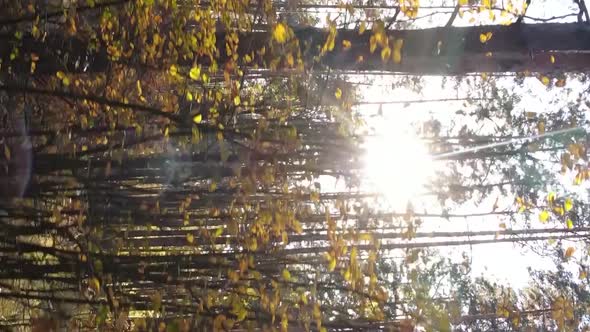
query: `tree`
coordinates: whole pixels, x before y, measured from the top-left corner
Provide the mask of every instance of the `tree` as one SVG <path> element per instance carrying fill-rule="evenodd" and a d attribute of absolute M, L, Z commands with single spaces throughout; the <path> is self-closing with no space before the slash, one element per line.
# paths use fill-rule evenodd
<path fill-rule="evenodd" d="M 447 301 L 429 301 L 433 284 L 450 273 L 464 288 L 473 287 L 460 273 L 468 272 L 468 265 L 427 260 L 428 248 L 553 239 L 568 241 L 586 238 L 589 230 L 582 225 L 552 230 L 540 228 L 453 232 L 419 232 L 420 223 L 427 218 L 463 218 L 467 215 L 422 211 L 409 207 L 403 212 L 382 211 L 372 201 L 378 194 L 361 190 L 363 136 L 358 134 L 364 118 L 354 107 L 363 103 L 352 81 L 342 70 L 367 72 L 380 69 L 427 74 L 511 71 L 571 71 L 585 68 L 585 54 L 567 52 L 584 50 L 585 28 L 580 24 L 490 26 L 389 31 L 382 18 L 364 19 L 354 31 L 349 20 L 328 20 L 324 29 L 294 26 L 293 21 L 319 21 L 317 17 L 280 17 L 282 4 L 230 0 L 193 3 L 184 1 L 42 2 L 9 5 L 2 19 L 0 93 L 4 125 L 2 133 L 3 164 L 0 228 L 1 297 L 24 314 L 3 319 L 0 324 L 13 326 L 124 330 L 129 329 L 166 331 L 252 329 L 410 330 L 416 325 L 442 330 L 465 323 Z M 579 112 L 567 117 L 562 114 L 529 122 L 508 110 L 509 98 L 495 91 L 491 97 L 468 100 L 480 104 L 475 116 L 508 119 L 515 123 L 509 129 L 478 137 L 472 127 L 459 132 L 460 145 L 466 147 L 497 137 L 519 137 L 533 133 L 540 122 L 549 129 L 585 117 Z M 505 216 L 518 220 L 521 206 L 528 214 L 566 218 L 564 198 L 553 200 L 549 208 L 521 192 L 537 193 L 542 183 L 516 179 L 520 205 L 504 210 L 476 211 L 472 217 Z M 498 309 L 496 287 L 470 292 L 484 296 L 464 320 L 483 327 L 493 314 L 492 327 L 517 325 Z M 481 160 L 496 160 L 495 173 L 527 153 L 519 146 L 446 157 L 454 166 L 474 159 L 473 169 L 482 171 Z M 574 143 L 564 167 L 580 173 L 580 182 L 588 178 L 583 145 Z M 494 183 L 475 184 L 461 180 L 448 185 L 459 190 L 478 190 Z M 446 148 L 453 146 L 439 132 L 428 137 Z M 326 189 L 325 177 L 343 179 L 344 185 Z M 403 263 L 389 262 L 384 257 L 401 250 Z M 565 51 L 531 58 L 530 47 L 540 51 Z M 562 148 L 557 140 L 543 147 L 550 153 Z M 538 77 L 558 87 L 563 77 Z M 396 9 L 411 19 L 415 8 Z M 508 290 L 504 294 L 513 304 L 519 298 Z M 371 30 L 360 33 L 369 22 Z M 391 287 L 388 272 L 396 283 Z"/>

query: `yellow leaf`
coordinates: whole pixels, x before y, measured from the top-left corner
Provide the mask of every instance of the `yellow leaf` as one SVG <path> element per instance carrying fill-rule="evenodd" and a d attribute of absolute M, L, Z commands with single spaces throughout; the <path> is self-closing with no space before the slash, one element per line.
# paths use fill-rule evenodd
<path fill-rule="evenodd" d="M 287 56 L 287 62 L 291 68 L 294 64 L 294 58 L 292 54 L 290 52 Z"/>
<path fill-rule="evenodd" d="M 100 291 L 100 284 L 99 280 L 95 277 L 93 277 L 89 282 L 89 288 L 93 290 L 94 292 L 98 294 Z"/>
<path fill-rule="evenodd" d="M 573 256 L 575 250 L 576 249 L 572 247 L 568 247 L 566 250 L 565 255 L 566 258 L 569 258 Z"/>
<path fill-rule="evenodd" d="M 250 287 L 246 289 L 246 294 L 249 296 L 255 297 L 258 296 L 258 292 L 254 288 Z"/>
<path fill-rule="evenodd" d="M 364 21 L 362 22 L 361 23 L 359 27 L 359 35 L 362 35 L 366 30 L 366 22 Z"/>
<path fill-rule="evenodd" d="M 344 272 L 343 276 L 346 281 L 350 281 L 351 279 L 351 273 L 350 268 L 347 268 Z"/>
<path fill-rule="evenodd" d="M 507 227 L 506 228 L 506 223 L 500 223 L 499 226 L 501 229 L 506 229 Z"/>
<path fill-rule="evenodd" d="M 555 63 L 555 58 L 552 54 L 550 57 L 550 61 L 552 64 Z"/>
<path fill-rule="evenodd" d="M 394 50 L 393 55 L 393 59 L 394 63 L 398 64 L 401 63 L 401 51 L 397 50 Z"/>
<path fill-rule="evenodd" d="M 191 92 L 189 91 L 187 91 L 186 96 L 186 100 L 189 101 L 193 101 L 194 98 Z"/>
<path fill-rule="evenodd" d="M 546 76 L 542 76 L 541 79 L 542 84 L 546 86 L 548 86 L 550 83 L 550 78 L 549 78 Z"/>
<path fill-rule="evenodd" d="M 191 233 L 187 233 L 186 235 L 186 239 L 189 244 L 193 244 L 194 242 L 194 235 Z"/>
<path fill-rule="evenodd" d="M 248 249 L 252 251 L 256 251 L 257 249 L 257 239 L 255 238 L 251 238 L 249 242 Z"/>
<path fill-rule="evenodd" d="M 288 331 L 288 317 L 286 313 L 282 315 L 281 322 L 281 331 Z"/>
<path fill-rule="evenodd" d="M 351 46 L 351 42 L 348 40 L 343 40 L 342 43 L 343 48 L 346 50 L 350 48 Z"/>
<path fill-rule="evenodd" d="M 141 97 L 142 93 L 142 89 L 140 80 L 137 80 L 136 84 L 138 95 L 140 95 Z"/>
<path fill-rule="evenodd" d="M 275 27 L 273 31 L 273 37 L 278 43 L 282 44 L 286 42 L 287 38 L 287 31 L 286 26 L 282 23 L 278 23 Z"/>
<path fill-rule="evenodd" d="M 570 211 L 573 207 L 573 200 L 571 198 L 567 198 L 564 203 L 564 207 L 565 211 Z"/>
<path fill-rule="evenodd" d="M 342 92 L 340 88 L 336 88 L 335 93 L 336 100 L 337 99 L 341 99 L 342 95 Z"/>
<path fill-rule="evenodd" d="M 290 272 L 286 269 L 283 269 L 282 274 L 282 276 L 285 281 L 289 281 L 291 280 L 291 276 Z"/>
<path fill-rule="evenodd" d="M 169 74 L 174 77 L 178 75 L 178 67 L 174 64 L 170 66 L 169 70 Z"/>
<path fill-rule="evenodd" d="M 468 0 L 459 0 L 459 4 L 462 6 L 464 6 L 468 5 Z"/>
<path fill-rule="evenodd" d="M 567 219 L 566 224 L 568 229 L 572 229 L 574 227 L 573 222 L 571 219 Z"/>
<path fill-rule="evenodd" d="M 193 117 L 193 122 L 197 124 L 201 123 L 202 119 L 202 114 L 198 114 Z"/>
<path fill-rule="evenodd" d="M 197 80 L 200 78 L 201 70 L 199 66 L 193 66 L 189 72 L 189 75 L 191 79 L 196 81 Z"/>
<path fill-rule="evenodd" d="M 377 45 L 377 41 L 374 35 L 370 37 L 370 52 L 373 53 L 376 49 Z"/>
<path fill-rule="evenodd" d="M 402 48 L 404 43 L 404 39 L 403 39 L 399 38 L 401 39 L 396 39 L 393 46 L 394 50 L 402 51 L 401 50 Z"/>
<path fill-rule="evenodd" d="M 553 208 L 553 211 L 558 214 L 563 216 L 565 214 L 565 210 L 560 206 L 557 206 Z"/>
<path fill-rule="evenodd" d="M 387 46 L 383 48 L 381 52 L 381 56 L 382 60 L 387 61 L 389 58 L 391 54 L 391 49 Z"/>
<path fill-rule="evenodd" d="M 335 258 L 334 257 L 330 257 L 329 263 L 328 266 L 328 270 L 331 272 L 335 270 L 336 264 L 337 263 Z"/>
<path fill-rule="evenodd" d="M 481 43 L 487 43 L 492 37 L 492 33 L 490 32 L 486 32 L 488 33 L 481 33 L 479 37 Z"/>
<path fill-rule="evenodd" d="M 545 132 L 545 125 L 544 121 L 539 121 L 537 125 L 537 128 L 539 132 L 539 134 L 544 134 Z"/>
<path fill-rule="evenodd" d="M 6 159 L 9 160 L 11 159 L 11 151 L 8 145 L 5 144 L 4 147 L 4 154 Z"/>
<path fill-rule="evenodd" d="M 239 95 L 236 95 L 233 100 L 234 105 L 236 106 L 240 105 L 241 100 Z"/>
<path fill-rule="evenodd" d="M 585 270 L 581 270 L 583 271 L 580 271 L 579 275 L 579 279 L 581 279 L 582 280 L 587 278 L 587 272 Z"/>
<path fill-rule="evenodd" d="M 550 205 L 555 201 L 556 197 L 556 193 L 554 192 L 549 192 L 547 196 L 547 200 Z"/>
<path fill-rule="evenodd" d="M 164 132 L 164 137 L 169 137 L 169 128 L 170 127 L 166 126 Z"/>
<path fill-rule="evenodd" d="M 297 234 L 301 234 L 303 230 L 302 231 L 302 226 L 300 222 L 297 220 L 293 220 L 291 227 Z"/>
<path fill-rule="evenodd" d="M 482 74 L 481 72 L 481 77 L 483 80 L 487 80 L 488 76 L 488 74 L 484 72 Z"/>
<path fill-rule="evenodd" d="M 545 210 L 541 212 L 539 216 L 539 220 L 543 223 L 546 223 L 548 220 L 550 216 L 549 212 Z"/>

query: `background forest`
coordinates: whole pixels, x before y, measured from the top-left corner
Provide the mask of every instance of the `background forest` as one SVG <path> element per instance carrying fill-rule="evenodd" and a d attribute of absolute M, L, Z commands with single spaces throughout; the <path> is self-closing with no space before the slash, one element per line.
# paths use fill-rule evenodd
<path fill-rule="evenodd" d="M 486 331 L 590 331 L 590 221 L 588 139 L 589 118 L 590 18 L 584 0 L 344 0 L 0 0 L 0 330 L 12 331 Z"/>

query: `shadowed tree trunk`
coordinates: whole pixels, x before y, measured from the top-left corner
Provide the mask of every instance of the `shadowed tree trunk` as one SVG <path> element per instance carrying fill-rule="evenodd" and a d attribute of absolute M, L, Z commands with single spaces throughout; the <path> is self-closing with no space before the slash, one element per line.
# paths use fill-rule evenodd
<path fill-rule="evenodd" d="M 390 39 L 403 39 L 401 63 L 395 63 L 391 57 L 383 61 L 380 47 L 370 53 L 371 30 L 359 35 L 358 30 L 339 30 L 336 37 L 334 50 L 326 53 L 321 59 L 321 63 L 329 68 L 350 71 L 377 71 L 440 75 L 479 72 L 517 72 L 586 71 L 590 63 L 590 29 L 589 25 L 574 23 L 548 24 L 522 24 L 469 27 L 445 27 L 417 30 L 395 30 L 387 32 Z M 56 35 L 49 35 L 43 43 L 29 37 L 16 41 L 13 36 L 0 36 L 0 55 L 5 63 L 10 63 L 9 58 L 13 45 L 20 44 L 21 54 L 36 53 L 39 57 L 35 74 L 52 74 L 59 70 L 74 72 L 100 72 L 106 70 L 110 62 L 104 50 L 90 52 L 84 41 L 76 39 L 63 39 Z M 294 31 L 304 57 L 312 58 L 325 43 L 328 32 L 324 29 L 306 28 Z M 269 32 L 254 32 L 241 35 L 238 52 L 240 60 L 245 55 L 269 45 Z M 13 71 L 28 73 L 30 69 L 29 56 L 22 56 L 12 63 Z M 228 58 L 225 49 L 225 33 L 217 33 L 217 49 L 221 52 L 218 62 L 223 64 Z M 255 64 L 263 66 L 284 49 L 268 52 L 264 59 L 254 59 Z M 119 60 L 131 66 L 144 66 L 135 59 Z M 480 41 L 480 34 L 491 33 L 491 37 L 485 44 Z M 193 65 L 195 59 L 179 59 L 180 64 Z M 350 41 L 352 47 L 343 49 L 343 40 Z M 207 64 L 209 59 L 196 59 L 200 63 Z M 62 55 L 67 54 L 66 58 L 55 54 L 59 49 Z M 10 66 L 3 66 L 3 70 Z"/>

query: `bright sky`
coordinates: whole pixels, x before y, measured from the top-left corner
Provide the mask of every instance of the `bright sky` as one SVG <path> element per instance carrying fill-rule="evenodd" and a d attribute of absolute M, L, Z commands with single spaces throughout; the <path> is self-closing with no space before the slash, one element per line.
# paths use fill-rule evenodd
<path fill-rule="evenodd" d="M 435 118 L 448 126 L 454 118 L 456 110 L 467 110 L 461 102 L 440 102 L 436 103 L 383 104 L 380 117 L 378 105 L 365 105 L 360 109 L 364 114 L 368 114 L 367 123 L 374 128 L 377 136 L 369 141 L 365 162 L 368 184 L 384 195 L 391 207 L 397 211 L 405 211 L 407 200 L 411 200 L 417 210 L 424 208 L 433 213 L 440 213 L 441 207 L 435 198 L 420 195 L 424 190 L 423 185 L 438 171 L 444 170 L 443 165 L 430 157 L 423 142 L 413 133 L 414 124 L 429 118 Z M 527 267 L 531 266 L 538 269 L 554 269 L 551 258 L 542 257 L 523 247 L 509 243 L 477 245 L 470 247 L 441 248 L 442 253 L 449 252 L 459 258 L 464 250 L 472 257 L 473 267 L 473 276 L 485 275 L 519 288 L 525 286 L 529 277 Z M 440 77 L 432 77 L 424 79 L 423 88 L 420 93 L 401 88 L 392 88 L 391 81 L 396 79 L 389 76 L 375 79 L 375 85 L 364 85 L 362 94 L 365 101 L 378 102 L 464 97 L 467 91 L 456 91 L 453 84 L 447 84 L 447 88 L 441 88 Z M 521 89 L 511 85 L 512 78 L 507 78 L 503 84 L 523 96 L 521 102 L 516 105 L 515 112 L 522 111 L 545 113 L 555 112 L 567 105 L 564 89 L 548 89 L 536 78 L 529 78 Z M 421 231 L 461 231 L 500 230 L 499 224 L 506 220 L 490 217 L 457 218 L 449 220 L 438 219 L 427 219 Z M 458 214 L 484 213 L 492 211 L 496 197 L 500 197 L 498 210 L 514 209 L 514 196 L 506 197 L 496 194 L 487 198 L 478 206 L 469 203 L 457 206 L 448 212 Z M 493 133 L 494 127 L 483 125 L 479 134 L 484 135 Z M 569 88 L 578 91 L 583 87 L 579 84 L 573 83 Z M 588 189 L 578 187 L 581 193 Z M 515 225 L 514 229 L 522 228 L 522 225 Z M 548 187 L 547 191 L 557 189 Z M 571 183 L 571 179 L 566 179 L 567 183 Z M 543 225 L 532 225 L 537 228 Z"/>

